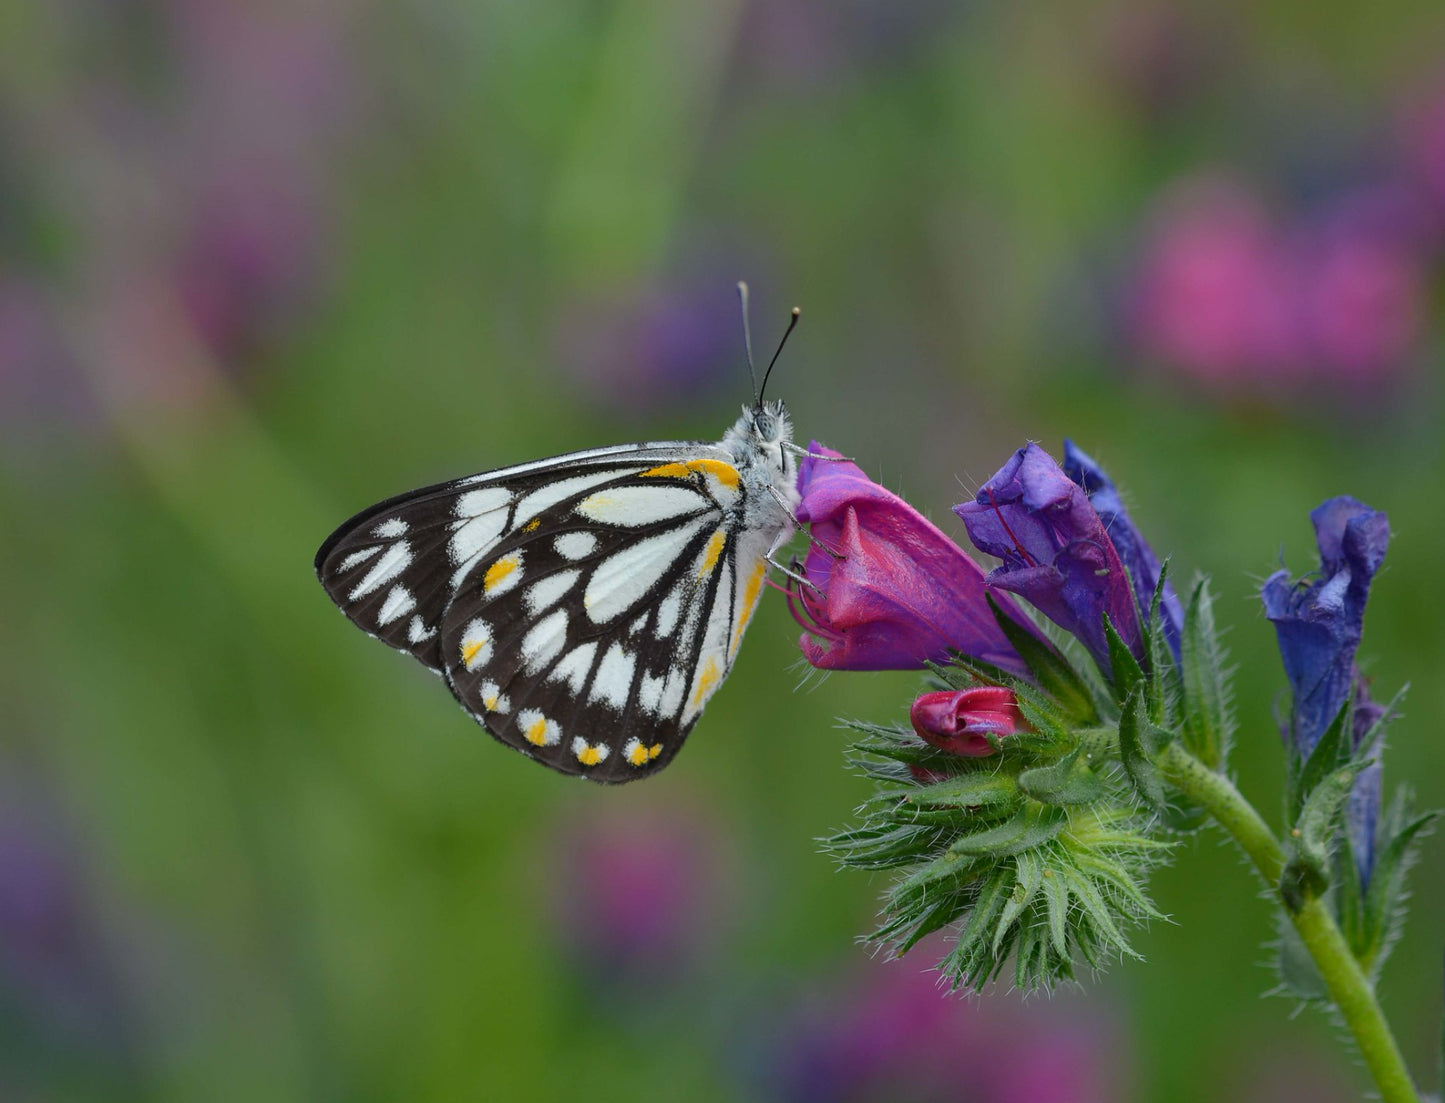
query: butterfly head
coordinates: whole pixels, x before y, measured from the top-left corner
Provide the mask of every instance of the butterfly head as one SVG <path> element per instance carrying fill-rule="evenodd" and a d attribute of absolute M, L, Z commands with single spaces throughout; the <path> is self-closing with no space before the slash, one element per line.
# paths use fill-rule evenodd
<path fill-rule="evenodd" d="M 771 400 L 751 406 L 745 406 L 740 417 L 724 436 L 723 445 L 733 454 L 739 467 L 757 472 L 762 481 L 790 485 L 793 479 L 795 461 L 788 448 L 792 441 L 792 421 L 782 400 Z"/>

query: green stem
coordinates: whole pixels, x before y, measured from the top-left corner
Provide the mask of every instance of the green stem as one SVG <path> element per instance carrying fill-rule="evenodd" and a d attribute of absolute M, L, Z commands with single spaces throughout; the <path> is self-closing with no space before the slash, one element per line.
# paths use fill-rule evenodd
<path fill-rule="evenodd" d="M 1421 1103 L 1397 1044 L 1370 985 L 1328 909 L 1319 898 L 1309 898 L 1297 913 L 1290 910 L 1278 892 L 1285 861 L 1283 848 L 1253 806 L 1242 795 L 1227 777 L 1208 768 L 1175 740 L 1162 752 L 1158 764 L 1166 779 L 1188 797 L 1209 811 L 1246 853 L 1291 920 L 1358 1047 L 1384 1103 Z"/>

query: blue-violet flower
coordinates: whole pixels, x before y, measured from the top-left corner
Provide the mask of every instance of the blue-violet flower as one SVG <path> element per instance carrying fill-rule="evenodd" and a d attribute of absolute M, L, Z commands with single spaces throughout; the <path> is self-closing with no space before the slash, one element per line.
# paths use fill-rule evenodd
<path fill-rule="evenodd" d="M 1132 521 L 1114 484 L 1100 466 L 1070 440 L 1066 439 L 1063 469 L 1071 480 L 1085 491 L 1093 508 L 1103 522 L 1110 539 L 1129 575 L 1141 615 L 1147 617 L 1151 609 L 1161 570 L 1157 556 Z M 1180 660 L 1180 643 L 1183 621 L 1183 609 L 1173 585 L 1166 581 L 1160 603 L 1161 628 L 1177 664 Z"/>
<path fill-rule="evenodd" d="M 987 576 L 988 586 L 1022 596 L 1057 624 L 1077 637 L 1106 673 L 1111 669 L 1103 620 L 1105 614 L 1135 657 L 1143 660 L 1142 636 L 1134 595 L 1119 554 L 1084 490 L 1071 481 L 1049 454 L 1032 442 L 1017 451 L 999 472 L 979 490 L 975 499 L 955 507 L 976 547 L 1004 562 Z"/>
<path fill-rule="evenodd" d="M 1361 635 L 1365 607 L 1371 581 L 1384 559 L 1390 534 L 1387 516 L 1349 496 L 1329 499 L 1311 512 L 1320 555 L 1320 573 L 1314 581 L 1292 581 L 1287 570 L 1281 570 L 1267 578 L 1261 593 L 1267 616 L 1275 625 L 1282 659 L 1293 695 L 1287 738 L 1301 758 L 1308 756 L 1345 704 L 1355 673 L 1355 656 Z"/>

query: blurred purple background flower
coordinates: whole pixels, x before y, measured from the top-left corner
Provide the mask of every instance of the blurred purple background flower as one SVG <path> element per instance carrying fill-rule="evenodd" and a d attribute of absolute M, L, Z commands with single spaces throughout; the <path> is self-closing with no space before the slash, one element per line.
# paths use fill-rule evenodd
<path fill-rule="evenodd" d="M 771 1032 L 756 1089 L 762 1097 L 784 1103 L 862 1103 L 878 1101 L 1001 1103 L 1121 1103 L 1131 1097 L 1129 1063 L 1120 1034 L 1094 1001 L 1086 1018 L 1062 1001 L 1024 1006 L 1003 996 L 965 1000 L 939 987 L 936 976 L 911 960 L 869 962 L 851 986 L 816 992 Z"/>
<path fill-rule="evenodd" d="M 1136 262 L 1126 309 L 1126 330 L 1136 352 L 1157 367 L 1221 390 L 1292 394 L 1307 386 L 1369 393 L 1403 374 L 1423 337 L 1429 268 L 1429 214 L 1418 193 L 1388 175 L 1332 191 L 1307 210 L 1282 217 L 1269 211 L 1260 196 L 1240 181 L 1203 174 L 1178 181 L 1161 197 Z"/>
<path fill-rule="evenodd" d="M 551 904 L 562 951 L 589 980 L 606 988 L 671 987 L 686 984 L 715 954 L 733 919 L 735 867 L 725 836 L 696 808 L 631 806 L 567 818 L 552 843 L 543 868 L 553 871 Z"/>
<path fill-rule="evenodd" d="M 1036 443 L 1020 448 L 971 500 L 955 506 L 977 548 L 1003 561 L 987 578 L 989 586 L 1021 596 L 1084 644 L 1104 672 L 1111 669 L 1103 620 L 1105 614 L 1135 656 L 1143 660 L 1141 628 L 1129 579 L 1100 517 L 1085 494 Z"/>
<path fill-rule="evenodd" d="M 108 939 L 89 893 L 82 858 L 58 809 L 44 797 L 44 789 L 6 763 L 0 765 L 0 1025 L 0 1092 L 20 1087 L 16 1079 L 54 1063 L 71 1067 L 96 1066 L 106 1069 L 106 1077 L 116 1081 L 133 1071 L 135 1037 L 120 974 L 106 949 Z"/>

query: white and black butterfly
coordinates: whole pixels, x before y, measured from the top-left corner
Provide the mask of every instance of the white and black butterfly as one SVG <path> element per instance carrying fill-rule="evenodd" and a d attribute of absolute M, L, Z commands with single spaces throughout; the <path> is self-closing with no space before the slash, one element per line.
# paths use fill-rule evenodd
<path fill-rule="evenodd" d="M 329 596 L 356 625 L 440 674 L 463 707 L 497 739 L 554 769 L 604 782 L 625 782 L 650 774 L 668 765 L 731 666 L 762 590 L 773 554 L 795 531 L 797 448 L 783 402 L 757 400 L 715 444 L 696 442 L 643 443 L 589 450 L 463 478 L 390 498 L 351 518 L 327 539 L 316 555 L 315 569 Z"/>

